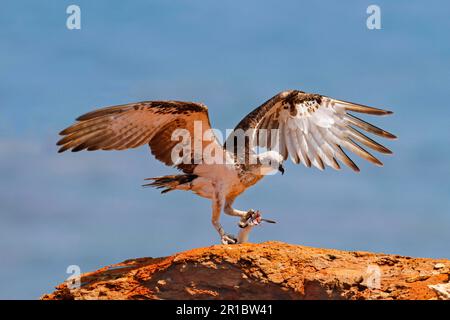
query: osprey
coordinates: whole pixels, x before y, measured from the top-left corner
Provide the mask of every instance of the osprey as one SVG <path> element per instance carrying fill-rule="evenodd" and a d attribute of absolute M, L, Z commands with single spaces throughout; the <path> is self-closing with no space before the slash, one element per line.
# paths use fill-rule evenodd
<path fill-rule="evenodd" d="M 222 244 L 242 243 L 246 241 L 251 228 L 263 221 L 274 222 L 262 218 L 259 211 L 250 210 L 244 211 L 233 208 L 233 203 L 238 196 L 265 176 L 278 170 L 284 174 L 283 162 L 289 157 L 296 164 L 300 163 L 308 167 L 314 166 L 321 170 L 328 166 L 337 170 L 341 168 L 340 162 L 358 173 L 359 169 L 343 149 L 346 149 L 378 166 L 383 166 L 381 162 L 360 145 L 365 146 L 384 154 L 392 154 L 390 150 L 363 134 L 360 130 L 390 139 L 396 139 L 394 135 L 367 122 L 349 113 L 362 113 L 379 116 L 391 114 L 393 112 L 301 91 L 290 90 L 279 93 L 248 114 L 237 126 L 222 145 L 214 135 L 205 136 L 211 129 L 207 107 L 200 103 L 173 101 L 146 101 L 103 108 L 85 114 L 77 118 L 77 122 L 59 133 L 64 137 L 56 143 L 61 147 L 58 152 L 89 150 L 123 150 L 148 144 L 153 155 L 167 165 L 176 167 L 182 174 L 148 178 L 151 182 L 145 185 L 164 189 L 162 193 L 174 190 L 189 190 L 212 201 L 212 224 L 219 234 Z M 219 221 L 222 210 L 229 215 L 239 217 L 239 225 L 242 229 L 237 238 L 225 232 Z M 174 150 L 180 146 L 180 140 L 173 137 L 176 130 L 180 130 L 198 141 L 184 141 L 181 159 L 174 159 Z M 198 146 L 202 150 L 214 150 L 209 154 L 227 161 L 212 161 L 202 152 L 198 152 Z M 245 132 L 244 143 L 237 147 L 238 132 Z M 268 150 L 257 154 L 255 147 Z"/>

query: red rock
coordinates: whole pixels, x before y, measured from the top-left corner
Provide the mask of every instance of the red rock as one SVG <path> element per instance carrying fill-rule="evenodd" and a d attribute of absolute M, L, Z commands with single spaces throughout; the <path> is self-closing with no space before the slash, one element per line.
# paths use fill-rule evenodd
<path fill-rule="evenodd" d="M 377 254 L 366 252 L 351 252 L 328 249 L 321 249 L 275 242 L 267 242 L 259 244 L 221 245 L 190 250 L 164 258 L 146 258 L 132 259 L 82 275 L 81 288 L 71 289 L 64 283 L 57 286 L 56 292 L 42 296 L 43 300 L 80 299 L 436 299 L 446 297 L 435 289 L 437 285 L 444 285 L 449 282 L 450 260 L 402 257 L 397 255 Z M 439 263 L 439 269 L 434 268 Z"/>

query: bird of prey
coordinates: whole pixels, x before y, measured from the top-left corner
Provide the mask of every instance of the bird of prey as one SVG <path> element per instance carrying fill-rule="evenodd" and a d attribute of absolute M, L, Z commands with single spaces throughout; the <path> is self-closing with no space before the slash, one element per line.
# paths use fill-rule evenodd
<path fill-rule="evenodd" d="M 389 139 L 396 139 L 394 135 L 357 117 L 352 113 L 360 113 L 379 116 L 391 114 L 393 112 L 297 90 L 288 90 L 279 93 L 255 109 L 242 119 L 222 145 L 215 135 L 204 136 L 212 130 L 207 107 L 200 103 L 176 101 L 147 101 L 102 108 L 85 114 L 77 118 L 77 122 L 60 132 L 63 137 L 57 143 L 60 147 L 59 152 L 89 150 L 123 150 L 148 144 L 153 155 L 168 166 L 176 167 L 182 173 L 146 179 L 152 181 L 145 185 L 164 189 L 162 193 L 174 190 L 190 191 L 212 201 L 212 224 L 218 233 L 223 244 L 241 243 L 247 240 L 250 229 L 264 220 L 259 211 L 249 210 L 245 211 L 234 209 L 233 203 L 237 197 L 268 174 L 279 171 L 284 174 L 283 162 L 289 157 L 295 163 L 324 170 L 326 166 L 339 170 L 342 163 L 358 173 L 359 169 L 343 149 L 346 149 L 378 166 L 383 163 L 361 146 L 362 145 L 384 154 L 392 154 L 390 150 L 367 136 L 362 131 Z M 219 221 L 222 210 L 229 215 L 238 217 L 241 231 L 237 237 L 225 232 Z M 180 139 L 174 138 L 174 132 L 179 129 L 195 139 L 184 143 L 185 148 L 179 153 L 183 160 L 174 159 L 174 151 L 180 144 Z M 201 150 L 215 150 L 209 154 L 227 161 L 212 161 L 206 158 L 207 153 L 198 152 L 199 145 Z M 244 132 L 244 143 L 236 143 L 242 141 L 236 132 Z M 267 151 L 257 153 L 255 149 Z"/>

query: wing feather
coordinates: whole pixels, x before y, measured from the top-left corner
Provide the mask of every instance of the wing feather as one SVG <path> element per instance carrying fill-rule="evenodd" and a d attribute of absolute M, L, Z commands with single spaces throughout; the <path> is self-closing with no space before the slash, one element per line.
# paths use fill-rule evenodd
<path fill-rule="evenodd" d="M 336 145 L 338 151 L 336 155 L 337 155 L 338 159 L 348 166 L 349 167 L 356 172 L 359 172 L 360 170 L 359 168 L 353 161 L 345 152 L 340 145 Z"/>
<path fill-rule="evenodd" d="M 312 158 L 309 149 L 308 143 L 304 134 L 302 134 L 300 143 L 301 145 L 302 152 L 305 154 L 306 165 L 307 167 L 311 167 L 312 165 Z"/>
<path fill-rule="evenodd" d="M 302 134 L 299 130 L 295 130 L 295 135 L 296 151 L 301 163 L 306 166 L 307 166 L 307 164 L 306 155 L 302 149 L 302 142 L 301 144 L 302 138 Z"/>
<path fill-rule="evenodd" d="M 288 152 L 285 139 L 283 135 L 284 135 L 285 128 L 285 124 L 284 120 L 280 120 L 279 125 L 279 127 L 277 133 L 277 137 L 276 139 L 278 143 L 277 144 L 275 147 L 276 150 L 282 155 L 284 159 L 287 159 L 288 155 Z"/>
<path fill-rule="evenodd" d="M 241 121 L 236 128 L 246 130 L 254 127 L 256 130 L 278 128 L 277 140 L 277 151 L 281 153 L 284 159 L 290 158 L 295 163 L 302 163 L 308 167 L 314 166 L 322 170 L 328 165 L 338 171 L 341 167 L 338 160 L 355 171 L 359 171 L 358 165 L 344 152 L 344 148 L 358 156 L 380 167 L 383 163 L 360 145 L 363 145 L 380 153 L 387 154 L 392 153 L 389 149 L 367 136 L 357 129 L 389 139 L 395 139 L 396 136 L 349 113 L 350 112 L 381 116 L 392 114 L 392 112 L 359 104 L 295 90 L 290 90 L 279 93 L 254 110 Z M 272 142 L 267 142 L 265 146 L 272 148 Z M 270 133 L 272 137 L 274 133 Z"/>
<path fill-rule="evenodd" d="M 317 168 L 321 170 L 324 170 L 324 164 L 322 160 L 319 155 L 320 149 L 320 148 L 315 140 L 314 136 L 310 133 L 307 135 L 308 141 L 308 142 L 311 146 L 310 151 L 310 153 L 313 159 L 312 164 Z"/>
<path fill-rule="evenodd" d="M 392 114 L 392 112 L 387 110 L 380 109 L 367 106 L 360 104 L 355 103 L 342 100 L 333 99 L 333 101 L 337 106 L 341 106 L 346 110 L 355 112 L 368 114 L 375 115 L 387 115 Z"/>
<path fill-rule="evenodd" d="M 371 124 L 355 116 L 348 114 L 344 115 L 344 120 L 364 130 L 379 136 L 390 139 L 396 139 L 396 136 L 390 133 Z"/>
<path fill-rule="evenodd" d="M 354 139 L 368 147 L 381 153 L 388 154 L 392 154 L 392 151 L 365 135 L 356 129 L 350 126 L 346 128 L 349 130 L 349 136 L 353 139 Z"/>
<path fill-rule="evenodd" d="M 141 102 L 103 108 L 89 112 L 77 118 L 77 122 L 60 132 L 63 137 L 56 143 L 60 147 L 59 152 L 70 150 L 74 152 L 84 150 L 121 150 L 138 147 L 145 144 L 149 144 L 151 150 L 157 159 L 168 165 L 176 165 L 172 163 L 171 156 L 172 147 L 179 142 L 171 140 L 173 129 L 186 129 L 193 138 L 195 122 L 201 122 L 202 134 L 207 130 L 211 129 L 207 107 L 198 103 L 175 101 L 145 101 Z M 177 165 L 179 169 L 190 173 L 195 166 L 191 163 Z M 217 139 L 202 142 L 204 148 L 211 143 L 218 143 Z M 193 145 L 191 151 L 194 152 Z"/>
<path fill-rule="evenodd" d="M 286 143 L 287 149 L 292 161 L 297 164 L 300 161 L 297 153 L 296 150 L 295 144 L 294 144 L 292 135 L 294 132 L 288 128 L 288 126 L 287 125 L 284 129 L 284 139 Z"/>

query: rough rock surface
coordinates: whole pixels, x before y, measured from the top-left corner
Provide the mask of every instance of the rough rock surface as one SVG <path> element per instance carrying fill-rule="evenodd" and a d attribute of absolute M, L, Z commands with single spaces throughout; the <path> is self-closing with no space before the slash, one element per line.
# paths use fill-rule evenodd
<path fill-rule="evenodd" d="M 81 276 L 81 288 L 70 290 L 67 283 L 60 284 L 54 293 L 44 295 L 41 299 L 247 299 L 445 299 L 448 295 L 445 288 L 449 288 L 450 261 L 445 259 L 435 259 L 415 258 L 365 252 L 351 252 L 328 249 L 321 249 L 275 242 L 267 242 L 260 244 L 220 245 L 191 250 L 163 258 L 145 258 L 131 259 Z"/>

